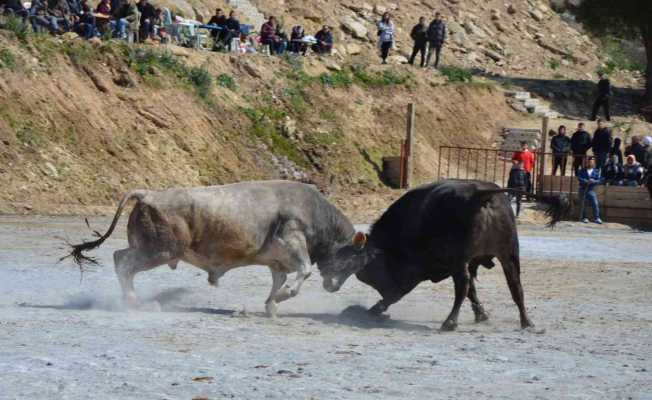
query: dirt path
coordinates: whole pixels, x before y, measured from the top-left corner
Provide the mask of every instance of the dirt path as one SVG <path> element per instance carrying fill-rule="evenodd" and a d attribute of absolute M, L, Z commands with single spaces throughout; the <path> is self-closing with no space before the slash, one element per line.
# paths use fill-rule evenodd
<path fill-rule="evenodd" d="M 437 332 L 452 303 L 452 284 L 424 284 L 391 309 L 392 320 L 379 324 L 363 320 L 355 311 L 339 314 L 349 306 L 374 304 L 378 294 L 351 278 L 338 294 L 325 293 L 316 274 L 308 281 L 299 297 L 280 305 L 280 318 L 273 322 L 261 316 L 270 286 L 270 274 L 261 266 L 232 271 L 221 280 L 219 289 L 208 286 L 204 272 L 182 264 L 176 272 L 163 267 L 137 276 L 137 290 L 142 297 L 159 301 L 163 312 L 124 312 L 119 301 L 119 289 L 110 263 L 112 251 L 125 245 L 123 228 L 98 253 L 106 266 L 79 279 L 79 272 L 71 266 L 53 264 L 59 251 L 53 236 L 60 235 L 78 239 L 87 232 L 81 218 L 0 217 L 0 367 L 0 399 L 89 399 L 146 399 L 239 398 L 364 399 L 368 398 L 633 399 L 652 399 L 652 311 L 649 299 L 652 288 L 651 234 L 634 233 L 625 229 L 563 224 L 555 233 L 536 226 L 521 226 L 524 288 L 531 317 L 546 333 L 536 334 L 519 331 L 517 311 L 510 298 L 500 268 L 480 271 L 479 294 L 491 314 L 491 322 L 475 325 L 469 304 L 464 305 L 458 333 Z M 93 227 L 104 229 L 107 219 L 94 220 Z"/>

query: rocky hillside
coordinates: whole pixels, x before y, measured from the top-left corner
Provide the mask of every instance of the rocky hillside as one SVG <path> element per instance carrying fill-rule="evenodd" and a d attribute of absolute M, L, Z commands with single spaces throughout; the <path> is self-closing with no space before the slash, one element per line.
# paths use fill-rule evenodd
<path fill-rule="evenodd" d="M 530 118 L 511 109 L 497 85 L 485 82 L 447 83 L 444 78 L 405 66 L 332 66 L 332 61 L 313 58 L 300 61 L 259 55 L 246 57 L 177 48 L 132 47 L 119 43 L 84 42 L 78 39 L 55 39 L 45 36 L 32 36 L 21 42 L 6 31 L 1 31 L 3 64 L 0 79 L 0 183 L 4 189 L 0 194 L 0 212 L 68 213 L 94 211 L 93 206 L 112 205 L 124 191 L 138 187 L 156 188 L 217 184 L 249 179 L 289 178 L 313 182 L 346 204 L 348 196 L 369 193 L 388 193 L 379 173 L 384 156 L 397 156 L 405 131 L 405 105 L 411 101 L 417 103 L 417 181 L 425 182 L 435 178 L 438 146 L 446 144 L 490 146 L 503 125 Z"/>

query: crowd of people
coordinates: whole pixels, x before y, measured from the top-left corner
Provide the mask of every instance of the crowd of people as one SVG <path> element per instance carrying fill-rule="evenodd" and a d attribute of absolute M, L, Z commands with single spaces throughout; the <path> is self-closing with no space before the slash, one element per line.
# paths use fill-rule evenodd
<path fill-rule="evenodd" d="M 566 176 L 568 158 L 572 158 L 572 173 L 579 181 L 581 219 L 585 222 L 590 222 L 586 216 L 586 204 L 590 205 L 593 210 L 595 222 L 601 224 L 599 204 L 595 188 L 600 185 L 638 187 L 646 184 L 652 196 L 652 136 L 631 136 L 631 143 L 622 151 L 622 139 L 613 137 L 612 130 L 602 120 L 598 119 L 596 131 L 592 135 L 586 131 L 585 123 L 580 122 L 575 132 L 569 137 L 565 126 L 560 126 L 556 132 L 552 131 L 550 144 L 552 155 L 552 175 Z M 520 150 L 513 153 L 508 183 L 509 188 L 530 192 L 532 191 L 532 175 L 535 164 L 535 153 L 529 149 L 528 142 L 522 141 Z M 516 200 L 516 215 L 520 213 L 522 196 L 516 195 L 511 197 Z"/>

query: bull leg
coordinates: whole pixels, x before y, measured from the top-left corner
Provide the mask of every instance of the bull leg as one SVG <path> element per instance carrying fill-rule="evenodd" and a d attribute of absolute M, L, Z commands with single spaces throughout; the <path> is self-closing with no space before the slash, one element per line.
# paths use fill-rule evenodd
<path fill-rule="evenodd" d="M 413 281 L 408 284 L 404 287 L 397 290 L 394 293 L 383 295 L 383 298 L 379 301 L 372 307 L 368 311 L 371 315 L 379 316 L 386 311 L 392 305 L 399 301 L 407 294 L 413 290 L 420 282 L 418 281 Z"/>
<path fill-rule="evenodd" d="M 279 290 L 283 285 L 287 279 L 287 275 L 283 272 L 279 270 L 272 266 L 270 266 L 270 270 L 272 274 L 273 281 L 271 290 L 268 298 L 265 303 L 267 316 L 271 318 L 276 318 L 277 308 L 277 304 L 276 295 Z"/>
<path fill-rule="evenodd" d="M 306 239 L 302 232 L 298 230 L 292 230 L 282 235 L 280 239 L 283 242 L 285 250 L 285 255 L 280 262 L 288 271 L 296 271 L 296 276 L 292 285 L 287 284 L 278 291 L 275 298 L 276 302 L 284 301 L 297 295 L 300 291 L 302 284 L 308 279 L 311 274 L 312 265 L 308 253 Z"/>
<path fill-rule="evenodd" d="M 535 326 L 529 319 L 524 303 L 524 296 L 522 286 L 520 280 L 520 261 L 517 255 L 512 255 L 507 258 L 500 258 L 500 260 L 512 297 L 519 310 L 521 326 L 523 329 Z"/>
<path fill-rule="evenodd" d="M 443 331 L 454 331 L 457 327 L 457 322 L 461 306 L 469 291 L 470 281 L 470 276 L 468 268 L 468 265 L 464 265 L 463 268 L 452 275 L 455 287 L 455 298 L 453 307 L 451 312 L 440 328 Z"/>
<path fill-rule="evenodd" d="M 168 253 L 164 252 L 153 255 L 148 255 L 138 248 L 128 248 L 114 252 L 114 264 L 116 273 L 118 277 L 126 304 L 131 307 L 138 307 L 140 303 L 136 295 L 133 282 L 134 278 L 137 273 L 149 270 L 172 261 L 176 259 Z"/>
<path fill-rule="evenodd" d="M 471 302 L 471 306 L 475 315 L 475 323 L 486 321 L 489 319 L 489 315 L 485 310 L 478 298 L 474 280 L 472 277 L 470 280 L 468 294 L 468 298 Z"/>
<path fill-rule="evenodd" d="M 211 286 L 218 287 L 218 283 L 220 278 L 228 271 L 228 267 L 216 267 L 214 268 L 209 270 L 208 273 L 208 279 L 207 277 L 208 282 Z"/>

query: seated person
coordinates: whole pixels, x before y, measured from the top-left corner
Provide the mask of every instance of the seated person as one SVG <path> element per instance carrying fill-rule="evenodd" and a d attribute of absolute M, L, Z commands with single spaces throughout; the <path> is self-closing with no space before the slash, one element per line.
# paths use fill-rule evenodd
<path fill-rule="evenodd" d="M 154 29 L 154 25 L 156 18 L 156 11 L 153 5 L 147 0 L 140 0 L 137 4 L 137 8 L 140 15 L 139 40 L 141 42 L 143 42 L 150 37 L 153 33 Z"/>
<path fill-rule="evenodd" d="M 305 55 L 307 51 L 307 44 L 303 42 L 304 35 L 304 30 L 302 26 L 294 26 L 292 30 L 288 47 L 288 51 L 297 54 L 301 53 L 301 54 Z"/>
<path fill-rule="evenodd" d="M 26 10 L 20 0 L 8 0 L 0 2 L 0 9 L 2 9 L 2 14 L 9 15 L 22 18 L 24 20 L 27 18 L 29 13 L 27 9 Z"/>
<path fill-rule="evenodd" d="M 37 32 L 43 28 L 54 34 L 62 33 L 58 23 L 58 19 L 49 13 L 48 4 L 47 0 L 33 0 L 29 12 L 29 17 L 34 31 Z"/>
<path fill-rule="evenodd" d="M 211 30 L 211 35 L 214 39 L 214 43 L 213 50 L 215 51 L 219 50 L 223 48 L 228 44 L 226 41 L 228 34 L 226 26 L 227 19 L 223 12 L 224 10 L 217 8 L 214 16 L 212 16 L 207 25 L 214 25 L 218 27 L 218 30 Z"/>
<path fill-rule="evenodd" d="M 590 221 L 586 217 L 586 202 L 589 202 L 593 210 L 594 220 L 596 224 L 602 224 L 602 220 L 600 218 L 600 208 L 595 188 L 603 182 L 600 169 L 596 167 L 595 158 L 590 158 L 585 160 L 584 167 L 578 172 L 577 177 L 579 182 L 580 210 L 580 217 L 583 223 L 587 223 Z"/>
<path fill-rule="evenodd" d="M 267 22 L 264 23 L 261 27 L 260 34 L 260 38 L 261 44 L 269 46 L 271 54 L 282 54 L 285 50 L 285 43 L 282 38 L 277 35 L 277 24 L 275 16 L 270 16 Z"/>
<path fill-rule="evenodd" d="M 67 0 L 56 0 L 47 3 L 49 4 L 48 10 L 48 14 L 56 18 L 56 21 L 59 26 L 63 28 L 64 31 L 70 31 L 77 20 L 77 16 L 72 13 L 69 4 Z"/>
<path fill-rule="evenodd" d="M 603 174 L 605 179 L 605 183 L 608 185 L 621 186 L 623 183 L 623 167 L 618 161 L 618 156 L 615 154 L 613 154 L 610 159 L 605 166 Z"/>
<path fill-rule="evenodd" d="M 119 9 L 113 11 L 114 19 L 110 21 L 110 25 L 113 32 L 114 37 L 118 37 L 122 39 L 127 39 L 127 26 L 136 22 L 138 17 L 138 9 L 132 0 L 124 0 Z"/>
<path fill-rule="evenodd" d="M 231 49 L 232 41 L 235 38 L 240 39 L 241 35 L 240 21 L 238 20 L 236 11 L 233 10 L 229 13 L 229 17 L 226 21 L 225 25 L 228 39 L 227 41 L 229 48 L 229 50 L 233 51 L 232 47 Z"/>
<path fill-rule="evenodd" d="M 318 54 L 330 54 L 334 42 L 332 33 L 330 27 L 325 24 L 322 29 L 315 34 L 316 41 L 318 42 L 311 47 L 313 51 Z"/>
<path fill-rule="evenodd" d="M 632 153 L 626 157 L 626 162 L 623 168 L 623 186 L 639 186 L 642 184 L 643 172 L 643 168 L 640 163 L 636 162 L 636 158 Z"/>

